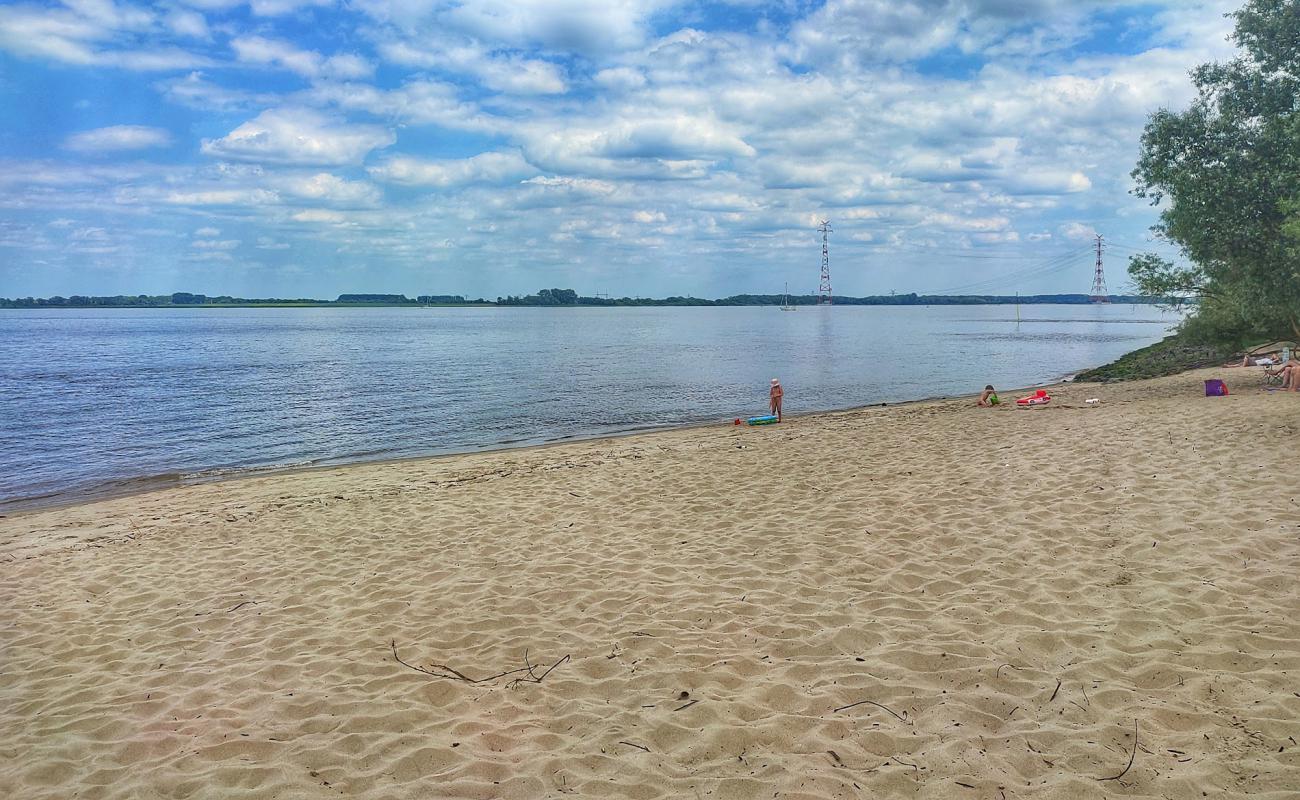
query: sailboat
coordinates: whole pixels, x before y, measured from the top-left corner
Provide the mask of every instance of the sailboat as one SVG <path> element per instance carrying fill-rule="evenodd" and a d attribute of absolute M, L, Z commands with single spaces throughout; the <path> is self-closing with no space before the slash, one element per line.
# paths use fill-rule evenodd
<path fill-rule="evenodd" d="M 788 293 L 788 281 L 785 285 L 785 292 L 783 305 L 779 307 L 781 311 L 797 311 L 797 306 L 790 305 Z"/>

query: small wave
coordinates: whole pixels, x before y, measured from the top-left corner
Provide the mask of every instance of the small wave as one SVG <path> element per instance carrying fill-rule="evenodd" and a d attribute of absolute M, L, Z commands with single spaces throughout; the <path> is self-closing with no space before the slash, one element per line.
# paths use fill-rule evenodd
<path fill-rule="evenodd" d="M 319 460 L 308 459 L 303 460 L 262 465 L 232 466 L 212 468 L 178 474 L 177 479 L 184 482 L 198 481 L 276 471 L 309 467 L 318 464 Z"/>

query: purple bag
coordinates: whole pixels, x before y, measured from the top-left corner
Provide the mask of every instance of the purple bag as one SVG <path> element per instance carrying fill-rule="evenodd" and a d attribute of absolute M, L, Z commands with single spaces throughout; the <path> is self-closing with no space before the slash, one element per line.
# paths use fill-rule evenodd
<path fill-rule="evenodd" d="M 1228 388 L 1221 379 L 1208 379 L 1204 381 L 1205 387 L 1205 396 L 1225 396 L 1229 394 Z"/>

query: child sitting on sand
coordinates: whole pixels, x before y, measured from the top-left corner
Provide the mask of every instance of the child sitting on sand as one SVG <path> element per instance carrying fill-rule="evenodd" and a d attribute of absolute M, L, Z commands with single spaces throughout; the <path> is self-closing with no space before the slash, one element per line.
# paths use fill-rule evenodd
<path fill-rule="evenodd" d="M 777 421 L 781 422 L 782 407 L 783 389 L 778 378 L 771 379 L 770 398 L 770 409 L 771 413 L 777 416 Z"/>
<path fill-rule="evenodd" d="M 986 386 L 977 403 L 981 407 L 990 407 L 1000 404 L 1000 400 L 996 394 L 994 388 L 991 384 Z"/>

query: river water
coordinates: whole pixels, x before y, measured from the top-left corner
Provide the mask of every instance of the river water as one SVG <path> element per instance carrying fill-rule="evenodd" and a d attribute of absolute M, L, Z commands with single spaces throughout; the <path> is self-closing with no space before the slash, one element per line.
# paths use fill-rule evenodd
<path fill-rule="evenodd" d="M 1019 325 L 1011 306 L 775 308 L 416 308 L 0 310 L 0 511 L 264 469 L 408 457 L 539 442 L 765 414 L 768 380 L 779 376 L 786 390 L 785 412 L 797 413 L 980 391 L 987 382 L 1006 389 L 1053 380 L 1159 340 L 1179 319 L 1154 307 L 1122 305 L 1023 305 Z"/>

